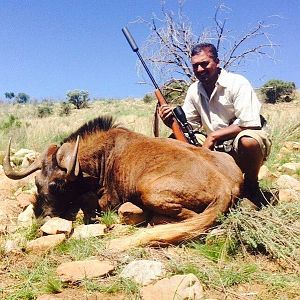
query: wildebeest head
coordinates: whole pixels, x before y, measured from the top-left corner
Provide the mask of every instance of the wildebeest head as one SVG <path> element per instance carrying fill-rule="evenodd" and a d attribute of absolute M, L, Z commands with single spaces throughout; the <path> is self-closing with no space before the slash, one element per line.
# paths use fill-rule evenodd
<path fill-rule="evenodd" d="M 76 214 L 79 208 L 77 201 L 80 185 L 78 181 L 81 175 L 78 159 L 77 157 L 79 144 L 79 135 L 76 142 L 77 143 L 65 143 L 60 147 L 54 144 L 49 146 L 43 154 L 26 169 L 17 171 L 11 167 L 10 160 L 10 141 L 6 155 L 3 164 L 4 171 L 7 177 L 15 180 L 23 178 L 38 170 L 41 170 L 36 174 L 35 181 L 37 189 L 36 201 L 34 204 L 34 209 L 36 217 L 55 216 L 65 217 L 69 219 L 75 217 L 71 214 Z"/>

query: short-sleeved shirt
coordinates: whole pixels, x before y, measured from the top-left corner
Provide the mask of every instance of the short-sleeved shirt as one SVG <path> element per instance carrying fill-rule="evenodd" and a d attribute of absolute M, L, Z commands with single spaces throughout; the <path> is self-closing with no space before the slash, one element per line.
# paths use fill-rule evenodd
<path fill-rule="evenodd" d="M 189 88 L 183 105 L 183 109 L 190 124 L 196 129 L 203 127 L 207 134 L 211 133 L 211 132 L 228 126 L 233 123 L 243 127 L 252 127 L 261 126 L 260 115 L 261 104 L 258 99 L 251 85 L 247 79 L 241 75 L 228 72 L 222 68 L 211 97 L 209 98 L 200 80 L 192 84 Z"/>

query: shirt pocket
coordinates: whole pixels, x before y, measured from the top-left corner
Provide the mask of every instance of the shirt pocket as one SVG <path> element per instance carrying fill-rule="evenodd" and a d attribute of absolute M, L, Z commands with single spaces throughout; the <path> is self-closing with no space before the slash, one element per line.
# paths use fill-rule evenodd
<path fill-rule="evenodd" d="M 227 107 L 228 108 L 233 106 L 233 104 L 230 97 L 228 96 L 230 95 L 226 95 L 226 92 L 224 95 L 220 95 L 218 100 L 219 104 L 223 106 L 223 107 Z"/>

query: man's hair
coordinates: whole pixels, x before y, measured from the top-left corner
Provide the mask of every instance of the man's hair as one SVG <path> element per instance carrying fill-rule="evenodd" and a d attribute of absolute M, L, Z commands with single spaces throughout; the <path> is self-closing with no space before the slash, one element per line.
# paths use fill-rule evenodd
<path fill-rule="evenodd" d="M 218 53 L 216 48 L 213 44 L 209 43 L 202 43 L 194 45 L 191 51 L 191 56 L 194 56 L 198 54 L 202 51 L 206 49 L 212 54 L 212 58 L 215 60 L 218 59 Z"/>

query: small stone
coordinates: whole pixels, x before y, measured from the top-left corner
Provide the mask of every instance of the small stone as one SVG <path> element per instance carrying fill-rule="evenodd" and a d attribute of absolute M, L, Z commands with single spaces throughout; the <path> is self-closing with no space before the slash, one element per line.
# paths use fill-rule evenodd
<path fill-rule="evenodd" d="M 155 283 L 142 288 L 141 293 L 142 300 L 179 300 L 183 299 L 196 300 L 200 300 L 204 298 L 203 288 L 200 282 L 195 275 L 191 274 L 185 275 L 176 275 L 169 278 L 165 278 Z"/>
<path fill-rule="evenodd" d="M 34 213 L 33 206 L 31 203 L 24 211 L 19 214 L 18 219 L 18 226 L 20 227 L 24 227 L 31 226 L 33 222 L 34 217 Z"/>
<path fill-rule="evenodd" d="M 42 232 L 46 233 L 47 234 L 56 234 L 63 233 L 70 234 L 70 233 L 72 229 L 72 221 L 71 221 L 57 217 L 54 217 L 50 219 L 40 228 Z"/>
<path fill-rule="evenodd" d="M 30 205 L 31 203 L 32 205 L 35 201 L 35 195 L 26 193 L 23 193 L 19 194 L 16 198 L 17 201 L 19 206 L 23 209 Z"/>
<path fill-rule="evenodd" d="M 87 225 L 80 225 L 75 228 L 74 227 L 74 231 L 71 237 L 75 239 L 83 239 L 91 237 L 96 237 L 105 235 L 105 232 L 106 226 L 102 224 L 91 224 Z"/>
<path fill-rule="evenodd" d="M 83 279 L 88 278 L 101 277 L 108 274 L 114 270 L 114 266 L 108 261 L 90 260 L 84 261 L 79 261 L 63 263 L 57 267 L 57 273 L 60 279 L 64 282 L 72 282 L 79 281 Z"/>
<path fill-rule="evenodd" d="M 299 142 L 288 141 L 284 142 L 284 147 L 291 151 L 300 151 L 300 142 Z"/>
<path fill-rule="evenodd" d="M 298 200 L 296 199 L 300 199 L 300 193 L 294 190 L 290 189 L 280 189 L 279 192 L 279 201 L 282 202 L 292 202 Z"/>
<path fill-rule="evenodd" d="M 300 171 L 300 163 L 292 162 L 288 163 L 286 163 L 281 166 L 281 171 L 285 173 L 286 174 L 291 175 L 296 174 L 299 169 Z"/>
<path fill-rule="evenodd" d="M 21 166 L 24 168 L 26 168 L 31 164 L 38 158 L 39 154 L 39 153 L 32 151 L 28 152 L 30 153 L 25 154 L 25 155 L 22 161 Z"/>
<path fill-rule="evenodd" d="M 138 283 L 144 285 L 146 285 L 150 283 L 154 280 L 159 278 L 159 277 L 163 276 L 164 272 L 163 265 L 162 263 L 158 261 L 144 260 L 135 260 L 137 261 L 133 261 L 126 266 L 121 273 L 120 276 L 124 278 L 130 278 L 137 282 Z"/>
<path fill-rule="evenodd" d="M 18 241 L 12 240 L 7 240 L 4 245 L 4 251 L 6 254 L 11 253 L 15 253 L 20 252 L 22 251 L 21 246 L 20 248 L 17 242 Z"/>
<path fill-rule="evenodd" d="M 47 251 L 53 248 L 61 243 L 66 239 L 65 234 L 61 233 L 63 234 L 52 235 L 44 236 L 31 241 L 27 243 L 26 250 L 27 251 Z"/>
<path fill-rule="evenodd" d="M 293 189 L 297 191 L 300 191 L 300 181 L 299 181 L 291 176 L 287 175 L 282 175 L 277 179 L 276 183 L 279 189 Z"/>
<path fill-rule="evenodd" d="M 264 165 L 260 168 L 258 176 L 258 180 L 266 179 L 273 180 L 277 178 L 277 175 L 273 173 L 269 170 L 267 166 Z"/>
<path fill-rule="evenodd" d="M 128 225 L 136 225 L 144 223 L 146 220 L 146 215 L 144 211 L 139 207 L 135 205 L 130 202 L 126 202 L 120 206 L 118 210 L 118 212 L 120 219 L 121 223 L 124 223 Z"/>

